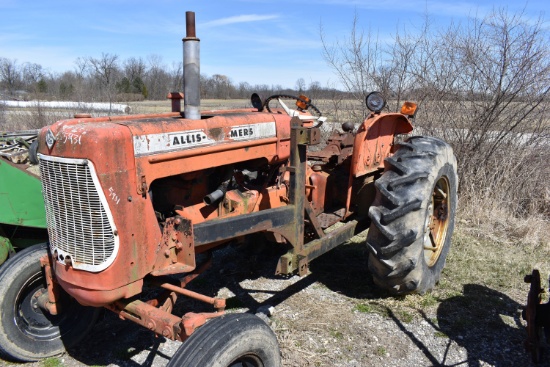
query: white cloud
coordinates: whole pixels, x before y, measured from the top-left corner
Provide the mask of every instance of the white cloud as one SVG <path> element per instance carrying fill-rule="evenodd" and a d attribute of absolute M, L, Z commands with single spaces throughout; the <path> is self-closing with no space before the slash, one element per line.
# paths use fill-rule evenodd
<path fill-rule="evenodd" d="M 208 28 L 215 27 L 232 24 L 246 23 L 253 22 L 270 20 L 279 18 L 279 15 L 265 15 L 249 14 L 247 15 L 242 15 L 230 17 L 222 18 L 215 20 L 207 22 L 201 24 L 200 27 Z"/>

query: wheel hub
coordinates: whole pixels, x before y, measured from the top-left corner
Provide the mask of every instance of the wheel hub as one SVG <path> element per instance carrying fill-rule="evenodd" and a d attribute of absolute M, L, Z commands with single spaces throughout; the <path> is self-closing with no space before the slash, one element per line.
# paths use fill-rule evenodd
<path fill-rule="evenodd" d="M 23 286 L 23 292 L 21 292 L 15 305 L 15 322 L 21 332 L 34 340 L 49 340 L 59 335 L 59 330 L 53 326 L 52 321 L 48 318 L 51 316 L 44 312 L 40 306 L 40 299 L 45 295 L 47 298 L 47 292 L 42 286 L 41 282 L 42 278 L 39 276 L 30 280 L 24 288 Z"/>

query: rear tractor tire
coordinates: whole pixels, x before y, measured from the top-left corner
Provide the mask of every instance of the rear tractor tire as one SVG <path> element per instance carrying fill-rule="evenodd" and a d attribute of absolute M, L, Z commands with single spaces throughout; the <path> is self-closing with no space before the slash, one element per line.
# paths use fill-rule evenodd
<path fill-rule="evenodd" d="M 47 291 L 45 278 L 40 262 L 40 258 L 47 253 L 47 244 L 40 244 L 26 248 L 7 261 L 0 269 L 0 356 L 13 361 L 30 362 L 61 354 L 65 349 L 78 343 L 94 325 L 101 309 L 81 306 L 73 299 L 63 292 L 60 298 L 60 314 L 54 316 L 41 309 L 36 299 Z"/>
<path fill-rule="evenodd" d="M 370 252 L 368 265 L 376 285 L 398 295 L 416 292 L 422 294 L 432 289 L 439 280 L 451 244 L 457 201 L 457 164 L 451 147 L 446 143 L 438 139 L 429 137 L 411 137 L 399 146 L 395 154 L 385 160 L 385 171 L 375 183 L 376 195 L 374 202 L 369 211 L 371 223 L 366 242 Z"/>
<path fill-rule="evenodd" d="M 219 367 L 280 367 L 281 363 L 279 347 L 275 334 L 259 317 L 249 314 L 228 314 L 209 321 L 193 333 L 176 352 L 166 367 L 198 367 L 202 366 Z"/>

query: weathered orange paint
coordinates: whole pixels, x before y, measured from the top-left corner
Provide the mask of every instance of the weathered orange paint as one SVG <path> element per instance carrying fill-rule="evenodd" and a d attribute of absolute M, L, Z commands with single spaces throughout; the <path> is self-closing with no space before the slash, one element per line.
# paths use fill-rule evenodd
<path fill-rule="evenodd" d="M 287 160 L 290 153 L 290 144 L 284 144 L 290 137 L 289 117 L 262 113 L 245 113 L 239 110 L 219 112 L 211 115 L 206 111 L 202 120 L 189 120 L 178 118 L 164 120 L 160 118 L 126 123 L 133 135 L 166 134 L 181 131 L 204 130 L 210 139 L 216 140 L 217 145 L 201 147 L 140 157 L 136 158 L 136 172 L 140 186 L 143 176 L 148 186 L 156 179 L 199 170 L 209 167 L 221 166 L 242 161 L 244 156 L 248 160 L 262 158 L 271 164 Z M 273 138 L 235 142 L 228 139 L 229 133 L 232 127 L 268 122 L 275 122 L 277 129 L 277 136 Z M 185 158 L 185 166 L 181 164 L 178 160 Z M 157 163 L 165 163 L 159 168 Z M 137 191 L 141 193 L 139 187 Z"/>
<path fill-rule="evenodd" d="M 312 187 L 310 193 L 307 197 L 308 201 L 310 201 L 312 205 L 313 209 L 316 214 L 320 214 L 324 210 L 325 206 L 326 197 L 328 193 L 327 190 L 327 185 L 329 174 L 321 171 L 322 172 L 313 172 L 309 177 Z"/>
<path fill-rule="evenodd" d="M 118 232 L 120 250 L 112 265 L 98 273 L 83 271 L 54 262 L 53 267 L 59 282 L 67 292 L 84 304 L 97 306 L 109 304 L 119 299 L 133 296 L 140 292 L 143 278 L 153 272 L 158 273 L 159 262 L 167 266 L 174 254 L 168 256 L 165 263 L 159 260 L 158 251 L 151 251 L 151 247 L 162 243 L 162 236 L 148 192 L 151 183 L 160 178 L 189 174 L 209 168 L 255 159 L 261 159 L 270 164 L 286 161 L 290 154 L 290 117 L 285 114 L 252 112 L 248 110 L 234 110 L 219 112 L 205 112 L 203 120 L 186 120 L 176 113 L 63 120 L 49 127 L 57 141 L 51 150 L 44 143 L 40 145 L 39 153 L 61 157 L 89 159 L 93 163 L 105 196 L 109 200 L 113 192 L 120 200 L 108 203 Z M 174 152 L 153 154 L 136 157 L 132 143 L 135 136 L 186 131 L 203 130 L 218 144 Z M 272 202 L 267 190 L 256 199 L 250 198 L 250 202 L 234 213 L 225 213 L 216 206 L 208 206 L 201 201 L 207 191 L 193 190 L 196 203 L 176 211 L 180 216 L 192 220 L 193 224 L 223 216 L 235 215 L 282 205 L 278 197 Z M 232 127 L 269 122 L 275 123 L 276 137 L 244 141 L 231 141 L 227 138 Z M 43 143 L 48 127 L 41 131 L 40 139 Z M 193 269 L 182 265 L 184 271 Z"/>
<path fill-rule="evenodd" d="M 161 232 L 149 192 L 152 186 L 159 183 L 159 190 L 174 206 L 174 212 L 193 225 L 218 218 L 235 216 L 288 205 L 289 170 L 285 172 L 277 186 L 242 192 L 229 191 L 219 203 L 208 205 L 201 200 L 209 193 L 205 184 L 206 170 L 247 161 L 262 161 L 269 165 L 286 164 L 290 156 L 290 116 L 280 112 L 266 113 L 245 109 L 220 112 L 206 112 L 201 120 L 190 120 L 182 118 L 180 113 L 64 120 L 49 127 L 58 140 L 50 151 L 42 142 L 39 153 L 61 157 L 90 159 L 94 166 L 118 231 L 119 241 L 119 252 L 112 265 L 98 273 L 77 270 L 54 261 L 52 265 L 59 283 L 67 292 L 85 305 L 102 306 L 140 293 L 146 274 L 159 275 L 193 271 L 195 266 L 193 250 L 177 248 L 180 244 L 192 247 L 192 240 L 174 240 L 170 231 Z M 390 155 L 394 134 L 408 132 L 413 129 L 407 118 L 399 114 L 373 115 L 366 119 L 357 132 L 349 172 L 348 190 L 339 190 L 340 184 L 335 184 L 326 172 L 313 172 L 309 169 L 304 187 L 314 212 L 318 214 L 324 210 L 328 198 L 330 203 L 341 202 L 348 216 L 352 192 L 351 185 L 353 178 L 383 168 L 383 159 Z M 136 137 L 195 131 L 202 131 L 214 144 L 206 146 L 195 146 L 189 149 L 148 153 L 136 156 L 133 143 Z M 235 141 L 228 138 L 232 127 L 272 122 L 276 129 L 275 136 L 252 140 Z M 47 128 L 41 131 L 40 140 L 44 141 Z M 113 192 L 120 201 L 109 201 Z M 189 197 L 181 198 L 181 192 L 189 193 Z M 186 188 L 177 185 L 193 185 Z"/>
<path fill-rule="evenodd" d="M 354 150 L 352 157 L 352 161 L 351 174 L 356 177 L 384 168 L 384 159 L 390 155 L 395 134 L 405 134 L 412 131 L 413 127 L 409 120 L 403 115 L 398 113 L 380 114 L 376 114 L 372 113 L 363 123 L 359 128 L 355 137 Z"/>
<path fill-rule="evenodd" d="M 131 119 L 125 116 L 121 118 L 78 119 L 61 121 L 49 127 L 56 137 L 56 143 L 50 151 L 44 143 L 47 127 L 40 132 L 40 153 L 61 157 L 80 158 L 88 159 L 93 163 L 117 228 L 121 249 L 112 265 L 100 273 L 93 273 L 64 266 L 54 261 L 53 267 L 58 281 L 65 290 L 84 304 L 101 305 L 122 297 L 132 296 L 140 292 L 142 288 L 134 286 L 150 272 L 156 255 L 149 248 L 149 244 L 160 242 L 161 235 L 151 202 L 148 198 L 136 195 L 135 166 L 131 134 L 127 127 L 113 122 Z M 120 198 L 119 202 L 110 201 L 112 191 Z M 89 290 L 94 294 L 84 295 Z"/>

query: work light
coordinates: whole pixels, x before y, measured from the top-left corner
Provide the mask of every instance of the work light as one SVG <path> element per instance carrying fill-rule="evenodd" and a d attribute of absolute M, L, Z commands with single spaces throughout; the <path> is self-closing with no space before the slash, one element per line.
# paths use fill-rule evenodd
<path fill-rule="evenodd" d="M 366 105 L 369 110 L 373 112 L 378 113 L 384 108 L 386 104 L 385 100 L 380 92 L 371 92 L 366 98 Z"/>

